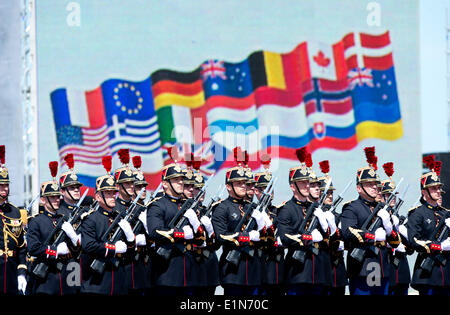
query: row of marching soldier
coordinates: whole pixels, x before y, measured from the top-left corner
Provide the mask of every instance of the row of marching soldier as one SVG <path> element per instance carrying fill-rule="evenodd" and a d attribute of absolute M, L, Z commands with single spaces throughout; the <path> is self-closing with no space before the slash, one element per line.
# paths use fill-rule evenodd
<path fill-rule="evenodd" d="M 225 295 L 236 296 L 261 295 L 344 295 L 346 291 L 352 295 L 407 295 L 410 286 L 424 295 L 449 294 L 450 264 L 445 263 L 450 249 L 449 228 L 450 224 L 449 211 L 442 207 L 442 184 L 439 178 L 441 163 L 430 156 L 424 157 L 424 163 L 431 170 L 420 177 L 421 193 L 419 205 L 409 210 L 406 218 L 398 214 L 408 185 L 393 182 L 394 167 L 392 161 L 382 164 L 387 178 L 382 181 L 377 173 L 377 158 L 374 147 L 363 148 L 368 165 L 356 170 L 357 199 L 344 203 L 341 212 L 336 211 L 351 183 L 335 197 L 328 160 L 319 163 L 323 176 L 317 177 L 310 154 L 305 147 L 295 151 L 300 165 L 289 169 L 288 175 L 292 198 L 275 207 L 272 202 L 276 179 L 270 171 L 270 156 L 261 156 L 262 171 L 254 173 L 247 167 L 248 155 L 238 147 L 234 149 L 236 165 L 226 170 L 224 187 L 205 199 L 208 183 L 200 172 L 200 162 L 193 156 L 180 159 L 175 147 L 168 150 L 173 162 L 163 167 L 160 185 L 150 197 L 145 189 L 148 184 L 140 168 L 142 162 L 139 156 L 132 157 L 134 171 L 130 165 L 129 149 L 119 150 L 118 155 L 122 166 L 112 173 L 112 156 L 102 158 L 106 174 L 96 179 L 94 198 L 89 201 L 85 193 L 81 196 L 81 184 L 75 171 L 73 155 L 67 154 L 64 159 L 69 170 L 57 177 L 58 162 L 48 163 L 53 179 L 42 183 L 39 197 L 42 207 L 37 215 L 27 216 L 32 204 L 22 211 L 8 202 L 9 176 L 5 163 L 5 147 L 0 145 L 0 211 L 3 242 L 0 251 L 0 294 L 55 295 L 84 294 L 95 295 L 212 296 L 221 285 Z M 407 257 L 415 252 L 417 256 L 411 276 Z M 224 189 L 229 193 L 226 198 L 221 199 Z"/>

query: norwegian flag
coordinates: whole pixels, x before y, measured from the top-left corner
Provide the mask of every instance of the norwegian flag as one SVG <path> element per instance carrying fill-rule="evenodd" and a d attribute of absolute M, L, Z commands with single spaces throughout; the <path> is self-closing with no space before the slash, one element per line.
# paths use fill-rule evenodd
<path fill-rule="evenodd" d="M 203 80 L 205 80 L 209 77 L 214 78 L 219 77 L 225 80 L 227 78 L 225 74 L 226 69 L 223 61 L 215 60 L 209 60 L 207 61 L 201 65 L 201 73 Z"/>
<path fill-rule="evenodd" d="M 352 90 L 354 89 L 356 85 L 360 86 L 366 85 L 370 87 L 374 87 L 373 80 L 372 70 L 367 68 L 356 68 L 354 69 L 349 71 L 348 74 L 348 79 L 349 85 Z"/>

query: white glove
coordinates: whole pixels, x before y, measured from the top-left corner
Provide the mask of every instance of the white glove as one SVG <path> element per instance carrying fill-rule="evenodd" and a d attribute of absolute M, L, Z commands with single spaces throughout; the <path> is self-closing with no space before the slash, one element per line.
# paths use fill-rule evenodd
<path fill-rule="evenodd" d="M 441 244 L 441 250 L 444 251 L 450 251 L 450 238 L 446 238 Z"/>
<path fill-rule="evenodd" d="M 191 227 L 187 225 L 186 225 L 183 227 L 184 237 L 187 241 L 188 240 L 193 239 L 193 231 Z"/>
<path fill-rule="evenodd" d="M 450 218 L 446 218 L 448 219 L 445 219 L 445 224 L 448 225 L 446 226 L 450 228 Z"/>
<path fill-rule="evenodd" d="M 312 238 L 312 241 L 315 242 L 319 242 L 323 240 L 322 234 L 316 229 L 314 229 L 311 234 Z"/>
<path fill-rule="evenodd" d="M 282 246 L 283 245 L 281 240 L 280 236 L 277 236 L 276 241 L 278 246 Z"/>
<path fill-rule="evenodd" d="M 345 247 L 344 246 L 344 241 L 340 240 L 342 241 L 339 241 L 338 251 L 344 251 Z"/>
<path fill-rule="evenodd" d="M 146 238 L 144 234 L 139 234 L 137 235 L 136 236 L 136 246 L 145 246 L 146 244 Z"/>
<path fill-rule="evenodd" d="M 121 240 L 117 241 L 114 245 L 115 245 L 115 254 L 121 254 L 126 252 L 127 250 L 127 245 L 122 241 Z"/>
<path fill-rule="evenodd" d="M 381 227 L 379 228 L 375 231 L 375 241 L 381 242 L 386 240 L 386 231 Z"/>
<path fill-rule="evenodd" d="M 75 231 L 73 227 L 69 222 L 65 221 L 62 225 L 61 228 L 71 240 L 75 247 L 76 245 L 77 247 L 79 240 L 81 244 L 80 236 Z"/>
<path fill-rule="evenodd" d="M 384 228 L 387 235 L 390 235 L 392 232 L 393 227 L 391 222 L 390 220 L 390 216 L 386 209 L 382 208 L 384 209 L 379 210 L 377 214 L 378 217 L 380 217 L 383 223 Z"/>
<path fill-rule="evenodd" d="M 400 222 L 398 217 L 394 215 L 391 216 L 391 217 L 393 225 L 398 232 L 399 225 L 399 221 Z"/>
<path fill-rule="evenodd" d="M 406 248 L 405 247 L 401 242 L 394 250 L 394 252 L 399 252 L 404 253 L 406 252 Z"/>
<path fill-rule="evenodd" d="M 208 237 L 212 237 L 210 236 L 213 235 L 214 231 L 210 218 L 206 216 L 202 216 L 200 220 L 203 225 L 207 231 Z"/>
<path fill-rule="evenodd" d="M 260 211 L 256 210 L 253 210 L 251 217 L 252 217 L 256 220 L 257 224 L 257 230 L 259 231 L 264 228 L 265 224 L 264 218 Z"/>
<path fill-rule="evenodd" d="M 141 221 L 148 235 L 147 220 L 147 210 L 144 211 L 142 211 L 138 217 L 139 221 Z"/>
<path fill-rule="evenodd" d="M 249 237 L 250 241 L 259 241 L 260 239 L 260 235 L 259 231 L 253 230 L 252 229 L 249 233 Z"/>
<path fill-rule="evenodd" d="M 398 230 L 401 235 L 407 239 L 408 237 L 408 235 L 406 226 L 402 224 L 402 225 L 399 226 Z"/>
<path fill-rule="evenodd" d="M 26 279 L 24 275 L 19 275 L 17 279 L 18 281 L 18 290 L 23 292 L 23 294 L 25 294 L 27 283 Z"/>
<path fill-rule="evenodd" d="M 330 236 L 334 234 L 336 232 L 337 228 L 335 220 L 335 218 L 334 214 L 330 211 L 325 211 L 327 212 L 324 212 L 325 217 L 329 227 L 330 227 Z"/>
<path fill-rule="evenodd" d="M 328 224 L 324 213 L 322 209 L 319 207 L 317 207 L 314 211 L 313 213 L 317 218 L 318 219 L 323 231 L 326 232 L 328 228 Z"/>
<path fill-rule="evenodd" d="M 118 224 L 119 226 L 123 231 L 128 242 L 133 242 L 135 238 L 135 236 L 130 225 L 125 219 L 121 219 Z"/>
<path fill-rule="evenodd" d="M 264 220 L 265 226 L 267 229 L 271 227 L 273 224 L 273 223 L 268 214 L 265 211 L 260 213 L 262 214 Z"/>
<path fill-rule="evenodd" d="M 69 250 L 66 243 L 64 242 L 62 242 L 58 244 L 57 247 L 56 252 L 57 250 L 57 256 L 61 255 L 65 255 L 69 254 Z"/>
<path fill-rule="evenodd" d="M 184 213 L 184 217 L 185 217 L 190 221 L 188 222 L 192 225 L 194 233 L 195 231 L 196 233 L 201 224 L 194 210 L 190 209 L 189 209 Z"/>

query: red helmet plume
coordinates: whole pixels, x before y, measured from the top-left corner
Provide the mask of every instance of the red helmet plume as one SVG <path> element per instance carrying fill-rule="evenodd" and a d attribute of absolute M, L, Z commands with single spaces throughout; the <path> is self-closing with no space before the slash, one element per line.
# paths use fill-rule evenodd
<path fill-rule="evenodd" d="M 66 154 L 66 157 L 65 155 L 64 159 L 66 163 L 66 164 L 70 170 L 73 170 L 74 166 L 74 158 L 72 153 L 68 153 L 70 154 Z"/>
<path fill-rule="evenodd" d="M 5 145 L 0 145 L 0 164 L 3 165 L 5 164 Z"/>
<path fill-rule="evenodd" d="M 105 169 L 106 170 L 108 174 L 110 174 L 112 167 L 112 156 L 108 155 L 110 156 L 106 156 L 102 157 L 102 164 Z"/>
<path fill-rule="evenodd" d="M 329 162 L 328 160 L 324 160 L 324 161 L 319 162 L 320 170 L 321 168 L 322 173 L 327 174 L 328 174 L 330 169 Z"/>
<path fill-rule="evenodd" d="M 304 163 L 306 159 L 307 154 L 308 150 L 307 152 L 307 147 L 303 147 L 296 150 L 296 155 L 298 159 L 301 163 Z"/>
<path fill-rule="evenodd" d="M 49 161 L 49 166 L 50 172 L 52 177 L 55 178 L 57 174 L 58 170 L 58 162 L 56 161 L 51 161 L 50 163 Z"/>
<path fill-rule="evenodd" d="M 141 156 L 134 156 L 132 159 L 133 165 L 135 169 L 140 169 L 140 168 L 142 164 Z"/>
<path fill-rule="evenodd" d="M 383 168 L 385 172 L 386 175 L 390 178 L 391 178 L 394 172 L 394 167 L 393 162 L 388 162 L 383 164 Z"/>
<path fill-rule="evenodd" d="M 119 158 L 122 164 L 127 165 L 128 165 L 130 160 L 129 149 L 121 149 L 117 151 Z"/>

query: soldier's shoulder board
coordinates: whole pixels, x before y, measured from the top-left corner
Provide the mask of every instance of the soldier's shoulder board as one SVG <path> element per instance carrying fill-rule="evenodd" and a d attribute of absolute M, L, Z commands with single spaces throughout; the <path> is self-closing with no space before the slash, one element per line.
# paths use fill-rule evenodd
<path fill-rule="evenodd" d="M 215 207 L 224 201 L 224 199 L 221 199 L 211 204 L 212 209 L 214 207 Z"/>
<path fill-rule="evenodd" d="M 148 202 L 145 206 L 146 207 L 150 206 L 150 205 L 159 200 L 163 197 L 161 196 L 157 196 L 159 197 L 156 197 L 152 200 Z"/>
<path fill-rule="evenodd" d="M 288 200 L 284 201 L 280 204 L 276 206 L 274 206 L 278 209 L 282 208 L 286 203 L 287 201 Z"/>
<path fill-rule="evenodd" d="M 342 204 L 342 208 L 343 207 L 349 204 L 354 201 L 356 200 L 350 200 L 345 202 Z"/>
<path fill-rule="evenodd" d="M 421 205 L 415 207 L 413 207 L 408 210 L 408 214 L 411 214 L 414 210 L 418 209 Z"/>
<path fill-rule="evenodd" d="M 85 212 L 81 214 L 80 219 L 83 220 L 97 210 L 95 209 L 97 208 L 91 208 L 90 210 Z"/>

